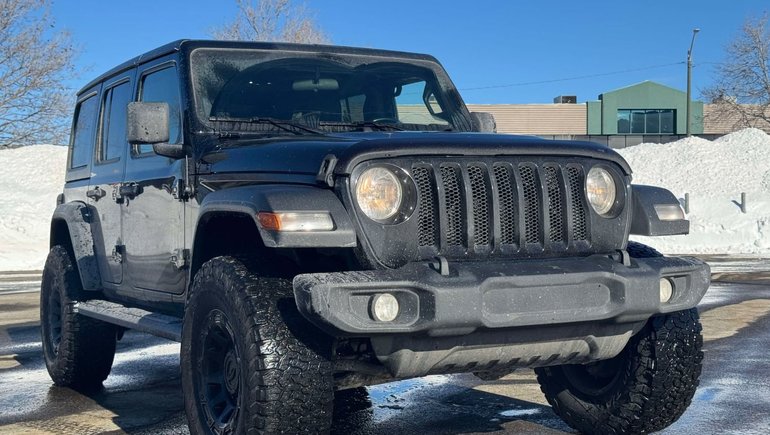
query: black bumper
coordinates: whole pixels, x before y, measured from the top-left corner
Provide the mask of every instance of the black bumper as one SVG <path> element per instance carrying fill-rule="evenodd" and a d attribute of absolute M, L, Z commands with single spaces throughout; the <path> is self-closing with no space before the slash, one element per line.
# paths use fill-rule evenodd
<path fill-rule="evenodd" d="M 710 281 L 710 269 L 706 263 L 691 257 L 670 257 L 631 259 L 629 265 L 624 265 L 606 256 L 595 256 L 581 258 L 495 262 L 449 262 L 449 275 L 441 275 L 431 263 L 411 263 L 399 269 L 298 275 L 294 280 L 294 290 L 298 307 L 304 316 L 320 327 L 336 335 L 365 335 L 425 332 L 431 335 L 464 335 L 481 328 L 490 329 L 541 326 L 585 322 L 611 324 L 640 322 L 656 314 L 688 309 L 696 306 L 708 288 Z M 395 295 L 401 308 L 399 316 L 393 322 L 377 322 L 370 316 L 370 306 L 373 295 L 387 292 Z M 670 279 L 674 289 L 672 298 L 666 304 L 660 301 L 660 280 L 663 276 Z"/>

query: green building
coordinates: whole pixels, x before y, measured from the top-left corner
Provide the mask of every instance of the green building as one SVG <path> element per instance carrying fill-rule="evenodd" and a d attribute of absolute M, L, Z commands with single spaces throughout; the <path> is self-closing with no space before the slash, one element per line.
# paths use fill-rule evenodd
<path fill-rule="evenodd" d="M 587 101 L 587 135 L 686 135 L 687 110 L 686 93 L 651 81 L 637 84 L 601 94 L 598 101 Z M 691 101 L 691 134 L 704 134 L 703 119 L 704 104 L 699 101 Z"/>

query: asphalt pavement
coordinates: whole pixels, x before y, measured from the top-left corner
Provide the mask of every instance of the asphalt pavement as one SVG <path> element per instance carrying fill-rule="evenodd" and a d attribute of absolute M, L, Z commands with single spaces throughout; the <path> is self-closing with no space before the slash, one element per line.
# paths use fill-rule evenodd
<path fill-rule="evenodd" d="M 187 434 L 179 372 L 179 344 L 129 331 L 119 344 L 113 369 L 102 390 L 86 395 L 52 385 L 42 358 L 39 331 L 38 301 L 39 273 L 0 274 L 0 433 L 27 434 L 95 434 L 100 433 Z M 700 306 L 706 355 L 701 383 L 692 405 L 680 420 L 664 432 L 670 434 L 709 434 L 713 433 L 766 434 L 770 431 L 770 340 L 770 260 L 714 257 L 710 259 L 716 279 Z M 406 434 L 532 433 L 537 434 L 573 433 L 548 407 L 531 370 L 521 370 L 494 382 L 482 381 L 471 375 L 433 376 L 370 387 L 367 394 L 350 397 L 341 394 L 335 405 L 334 433 L 349 435 Z"/>

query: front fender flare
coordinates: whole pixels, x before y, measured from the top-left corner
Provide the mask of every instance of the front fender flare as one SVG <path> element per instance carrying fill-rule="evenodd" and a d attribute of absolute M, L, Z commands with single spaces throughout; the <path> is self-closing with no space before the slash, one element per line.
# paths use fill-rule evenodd
<path fill-rule="evenodd" d="M 357 243 L 356 233 L 349 216 L 339 199 L 330 190 L 310 186 L 261 185 L 257 186 L 247 186 L 225 189 L 208 194 L 202 202 L 199 215 L 201 220 L 208 214 L 225 212 L 245 214 L 253 218 L 265 246 L 271 248 L 310 248 L 333 247 L 355 247 Z M 334 221 L 335 229 L 331 231 L 277 232 L 263 229 L 258 224 L 256 215 L 260 212 L 296 212 L 328 212 Z"/>
<path fill-rule="evenodd" d="M 684 235 L 689 233 L 689 221 L 685 219 L 670 221 L 661 221 L 658 216 L 655 210 L 655 205 L 675 205 L 679 208 L 679 200 L 667 189 L 653 186 L 639 185 L 632 185 L 633 209 L 630 233 L 634 235 L 651 236 Z"/>
<path fill-rule="evenodd" d="M 57 227 L 56 222 L 63 221 L 67 226 L 74 259 L 78 269 L 82 284 L 84 290 L 99 290 L 101 286 L 101 277 L 94 249 L 93 235 L 91 229 L 91 221 L 92 211 L 84 202 L 71 202 L 59 205 L 55 209 L 52 220 L 50 239 L 50 245 L 54 244 L 60 239 L 55 232 Z"/>

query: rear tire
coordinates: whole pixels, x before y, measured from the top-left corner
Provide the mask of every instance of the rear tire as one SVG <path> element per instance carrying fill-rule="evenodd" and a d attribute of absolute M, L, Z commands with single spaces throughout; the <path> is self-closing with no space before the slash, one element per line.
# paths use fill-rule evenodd
<path fill-rule="evenodd" d="M 331 340 L 306 321 L 297 310 L 290 281 L 284 279 L 262 278 L 253 274 L 237 259 L 230 257 L 217 257 L 205 263 L 195 276 L 185 314 L 182 338 L 181 364 L 185 409 L 192 434 L 254 433 L 326 433 L 330 430 L 334 397 L 332 367 L 330 360 Z"/>
<path fill-rule="evenodd" d="M 89 295 L 83 290 L 78 271 L 74 268 L 74 262 L 65 247 L 58 245 L 52 248 L 48 256 L 43 273 L 40 298 L 41 322 L 41 339 L 46 367 L 50 376 L 56 385 L 82 390 L 89 390 L 99 387 L 110 373 L 116 349 L 116 328 L 109 324 L 74 313 L 74 305 L 79 301 L 87 300 Z"/>

